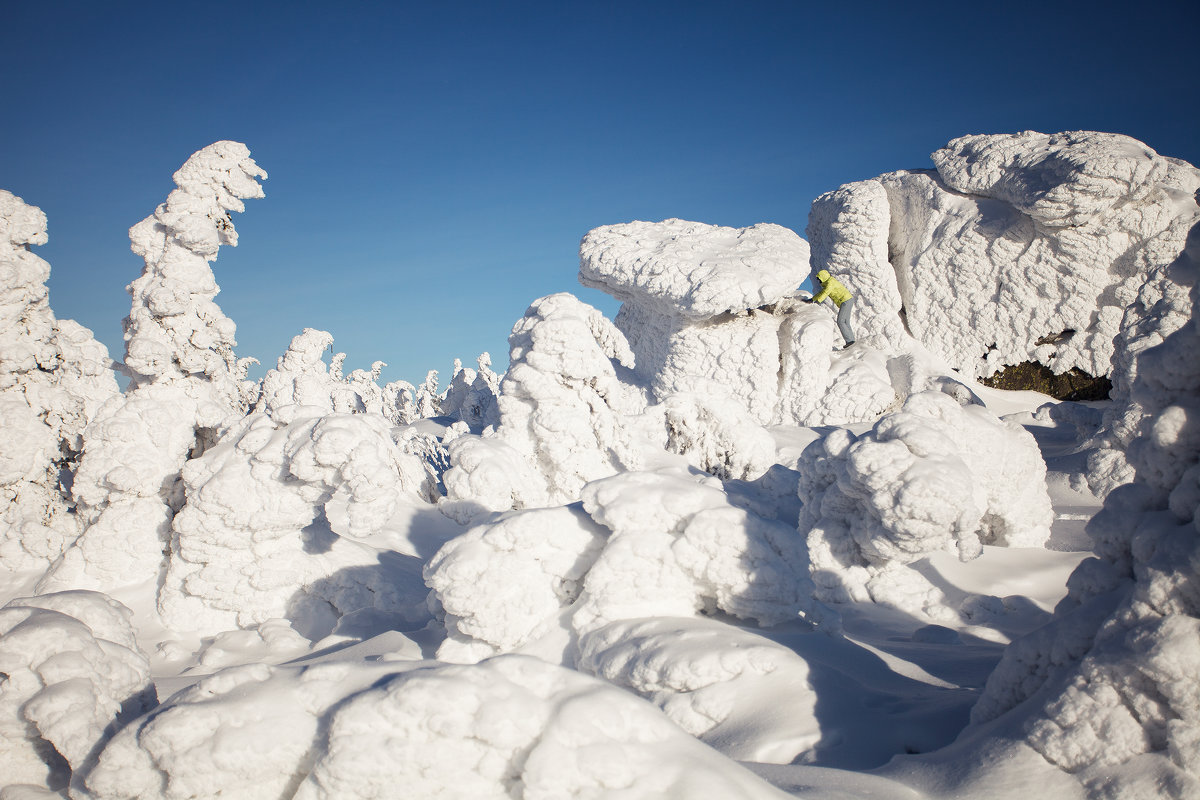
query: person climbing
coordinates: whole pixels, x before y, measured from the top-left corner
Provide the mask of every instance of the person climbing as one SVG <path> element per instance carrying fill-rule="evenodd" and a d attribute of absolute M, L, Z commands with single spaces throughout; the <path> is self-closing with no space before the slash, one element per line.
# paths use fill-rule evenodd
<path fill-rule="evenodd" d="M 854 298 L 847 288 L 827 271 L 822 269 L 817 272 L 815 278 L 821 283 L 821 290 L 806 301 L 812 303 L 821 303 L 827 298 L 831 299 L 837 308 L 837 324 L 845 342 L 843 349 L 847 348 L 855 342 L 855 336 L 849 320 L 854 302 Z"/>

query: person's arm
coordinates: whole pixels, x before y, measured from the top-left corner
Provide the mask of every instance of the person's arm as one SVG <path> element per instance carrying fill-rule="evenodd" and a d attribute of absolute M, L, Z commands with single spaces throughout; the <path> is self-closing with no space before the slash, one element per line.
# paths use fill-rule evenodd
<path fill-rule="evenodd" d="M 823 285 L 821 290 L 818 294 L 811 298 L 810 302 L 817 303 L 823 302 L 827 297 L 830 290 L 830 285 L 828 284 Z"/>

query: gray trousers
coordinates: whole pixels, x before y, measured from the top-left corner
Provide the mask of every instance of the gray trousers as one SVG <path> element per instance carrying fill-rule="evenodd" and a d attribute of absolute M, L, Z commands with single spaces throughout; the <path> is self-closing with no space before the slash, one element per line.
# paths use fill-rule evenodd
<path fill-rule="evenodd" d="M 837 324 L 847 346 L 855 341 L 855 335 L 851 326 L 850 317 L 854 301 L 853 297 L 843 302 L 838 309 L 837 316 Z"/>

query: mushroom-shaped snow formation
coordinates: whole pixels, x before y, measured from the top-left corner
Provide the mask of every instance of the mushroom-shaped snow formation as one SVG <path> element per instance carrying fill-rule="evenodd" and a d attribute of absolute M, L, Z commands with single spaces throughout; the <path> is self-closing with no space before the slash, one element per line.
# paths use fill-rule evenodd
<path fill-rule="evenodd" d="M 0 699 L 0 762 L 4 768 L 0 785 L 28 783 L 64 789 L 72 774 L 90 767 L 99 748 L 114 729 L 156 702 L 148 661 L 136 645 L 129 621 L 132 614 L 125 606 L 99 593 L 76 591 L 14 599 L 0 610 L 0 673 L 5 674 Z"/>
<path fill-rule="evenodd" d="M 808 274 L 809 247 L 805 241 L 786 228 L 770 223 L 735 229 L 673 219 L 658 223 L 638 222 L 600 227 L 586 234 L 580 246 L 580 281 L 624 301 L 616 320 L 636 358 L 635 374 L 650 387 L 656 400 L 678 393 L 724 393 L 743 405 L 759 424 L 819 424 L 873 419 L 895 399 L 885 371 L 872 370 L 858 358 L 832 368 L 829 357 L 836 335 L 827 311 L 803 306 L 791 296 Z M 827 419 L 821 401 L 840 384 L 853 385 Z"/>
<path fill-rule="evenodd" d="M 39 584 L 39 591 L 73 588 L 110 589 L 157 574 L 167 540 L 170 519 L 182 500 L 175 492 L 181 468 L 190 455 L 207 447 L 222 428 L 245 412 L 243 379 L 247 364 L 234 360 L 234 323 L 223 315 L 213 299 L 219 290 L 208 263 L 216 258 L 220 244 L 236 245 L 237 237 L 229 212 L 243 210 L 241 199 L 264 196 L 255 178 L 265 177 L 241 143 L 220 141 L 193 154 L 174 176 L 177 187 L 155 213 L 130 229 L 131 248 L 146 261 L 143 274 L 128 287 L 134 301 L 126 322 L 126 364 L 132 380 L 125 394 L 107 402 L 84 437 L 83 454 L 73 488 L 87 530 Z"/>
<path fill-rule="evenodd" d="M 975 723 L 989 723 L 1007 712 L 1020 726 L 1028 742 L 1050 762 L 1077 776 L 1093 797 L 1200 797 L 1200 678 L 1195 667 L 1200 659 L 1200 335 L 1195 316 L 1200 310 L 1200 292 L 1196 287 L 1200 250 L 1189 250 L 1176 266 L 1180 278 L 1191 283 L 1192 317 L 1159 345 L 1142 352 L 1129 403 L 1137 406 L 1136 434 L 1129 447 L 1129 460 L 1136 473 L 1134 482 L 1113 490 L 1087 530 L 1096 542 L 1097 557 L 1084 561 L 1069 578 L 1069 593 L 1049 625 L 1011 644 L 971 715 Z"/>
<path fill-rule="evenodd" d="M 980 554 L 982 545 L 1041 546 L 1049 536 L 1053 514 L 1045 484 L 1045 466 L 1033 437 L 1018 425 L 1001 421 L 980 406 L 961 406 L 946 393 L 926 392 L 911 396 L 902 409 L 879 420 L 872 430 L 858 438 L 843 428 L 808 446 L 800 465 L 801 533 L 806 535 L 818 597 L 831 602 L 875 600 L 915 612 L 944 615 L 940 593 L 920 575 L 900 567 L 936 552 L 950 550 L 966 561 Z"/>
<path fill-rule="evenodd" d="M 60 479 L 60 473 L 74 471 L 82 448 L 81 433 L 103 402 L 119 393 L 106 348 L 94 339 L 90 331 L 70 320 L 57 320 L 49 306 L 46 285 L 51 267 L 29 248 L 47 242 L 46 218 L 41 210 L 0 189 L 0 354 L 0 512 L 0 570 L 44 569 L 80 534 L 79 518 L 71 512 L 73 504 Z"/>

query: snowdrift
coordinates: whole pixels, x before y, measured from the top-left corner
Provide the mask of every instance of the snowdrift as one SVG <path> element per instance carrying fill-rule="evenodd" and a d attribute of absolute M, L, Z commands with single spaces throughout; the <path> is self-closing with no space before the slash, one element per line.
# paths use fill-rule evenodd
<path fill-rule="evenodd" d="M 175 175 L 176 190 L 129 235 L 146 268 L 132 284 L 124 363 L 117 365 L 83 327 L 53 318 L 44 284 L 50 267 L 29 249 L 47 240 L 44 214 L 0 191 L 0 498 L 0 674 L 0 797 L 171 798 L 228 796 L 282 798 L 423 796 L 523 798 L 960 796 L 1187 797 L 1200 793 L 1199 593 L 1200 341 L 1195 324 L 1200 172 L 1114 133 L 1025 134 L 962 137 L 933 154 L 934 170 L 898 172 L 841 187 L 814 202 L 805 240 L 778 224 L 736 229 L 675 219 L 599 226 L 581 240 L 579 280 L 623 301 L 615 321 L 567 293 L 536 299 L 511 331 L 509 369 L 497 376 L 485 352 L 472 370 L 456 362 L 445 392 L 432 369 L 422 385 L 379 382 L 383 362 L 345 376 L 328 332 L 304 328 L 261 381 L 248 381 L 211 267 L 222 245 L 237 246 L 233 217 L 267 178 L 241 143 L 219 142 L 194 154 Z M 1022 360 L 1113 377 L 1113 401 L 1089 406 L 988 389 L 975 379 Z M 829 309 L 803 303 L 798 284 L 824 267 L 854 291 L 860 343 L 843 352 Z"/>

